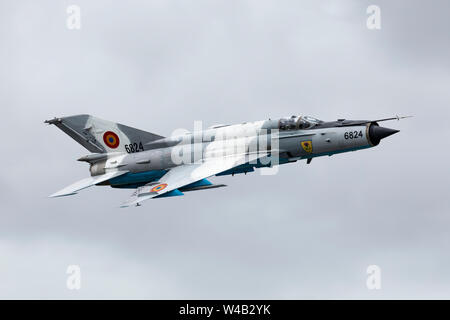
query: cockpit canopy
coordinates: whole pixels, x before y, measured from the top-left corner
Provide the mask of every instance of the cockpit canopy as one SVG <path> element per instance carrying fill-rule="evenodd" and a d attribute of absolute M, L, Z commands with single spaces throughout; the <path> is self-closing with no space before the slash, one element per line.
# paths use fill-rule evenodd
<path fill-rule="evenodd" d="M 307 116 L 290 116 L 292 117 L 287 117 L 279 119 L 279 130 L 300 130 L 309 129 L 321 123 L 323 123 L 324 122 L 320 120 L 313 117 Z"/>

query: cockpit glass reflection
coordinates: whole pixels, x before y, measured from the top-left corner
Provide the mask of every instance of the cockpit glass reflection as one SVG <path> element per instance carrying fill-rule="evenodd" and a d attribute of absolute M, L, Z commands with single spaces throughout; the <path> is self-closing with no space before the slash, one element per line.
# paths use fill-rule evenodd
<path fill-rule="evenodd" d="M 299 130 L 308 129 L 313 127 L 323 122 L 323 121 L 320 120 L 313 117 L 307 116 L 290 116 L 292 117 L 287 117 L 279 119 L 279 130 Z"/>

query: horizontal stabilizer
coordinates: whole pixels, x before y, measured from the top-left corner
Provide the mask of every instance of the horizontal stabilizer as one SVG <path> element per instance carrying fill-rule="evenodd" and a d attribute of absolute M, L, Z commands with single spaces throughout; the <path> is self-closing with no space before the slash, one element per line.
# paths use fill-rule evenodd
<path fill-rule="evenodd" d="M 129 171 L 115 171 L 113 172 L 109 172 L 102 175 L 95 176 L 86 178 L 74 183 L 55 193 L 48 197 L 58 197 L 72 195 L 76 193 L 81 190 L 97 184 L 119 176 L 124 174 Z"/>

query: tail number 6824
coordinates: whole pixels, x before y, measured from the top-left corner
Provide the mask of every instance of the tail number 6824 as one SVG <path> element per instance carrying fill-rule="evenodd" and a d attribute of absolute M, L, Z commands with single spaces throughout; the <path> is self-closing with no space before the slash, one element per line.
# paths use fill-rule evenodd
<path fill-rule="evenodd" d="M 125 147 L 127 153 L 133 153 L 137 152 L 144 151 L 144 148 L 142 142 L 139 142 L 139 145 L 138 143 L 134 143 L 126 144 Z"/>

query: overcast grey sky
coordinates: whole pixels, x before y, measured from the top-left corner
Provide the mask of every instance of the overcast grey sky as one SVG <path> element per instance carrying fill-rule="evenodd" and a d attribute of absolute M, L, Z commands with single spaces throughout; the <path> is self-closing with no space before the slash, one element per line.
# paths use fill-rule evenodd
<path fill-rule="evenodd" d="M 0 103 L 2 110 L 2 171 L 0 183 L 0 298 L 178 298 L 262 298 L 266 299 L 339 298 L 450 298 L 449 120 L 450 116 L 450 6 L 448 1 L 243 1 L 20 1 L 4 0 L 0 2 Z M 122 209 L 117 208 L 132 192 L 97 186 L 67 198 L 47 199 L 49 194 L 88 175 L 88 165 L 74 160 L 88 152 L 56 128 L 42 124 L 46 118 L 86 113 L 167 136 L 176 128 L 192 129 L 194 120 L 202 120 L 207 126 L 219 123 L 234 123 L 306 113 L 325 120 L 346 119 L 373 119 L 396 115 L 415 115 L 410 119 L 387 125 L 402 131 L 384 141 L 376 148 L 303 162 L 282 166 L 275 177 L 256 174 L 212 178 L 217 182 L 230 185 L 226 188 L 188 193 L 184 196 L 150 201 L 138 208 Z M 72 292 L 66 288 L 66 267 L 72 264 L 81 266 L 82 290 Z M 382 290 L 366 289 L 366 267 L 375 263 L 382 269 Z M 373 3 L 381 7 L 381 30 L 366 29 L 366 8 Z M 66 29 L 67 7 L 73 3 L 81 7 L 81 30 Z"/>

